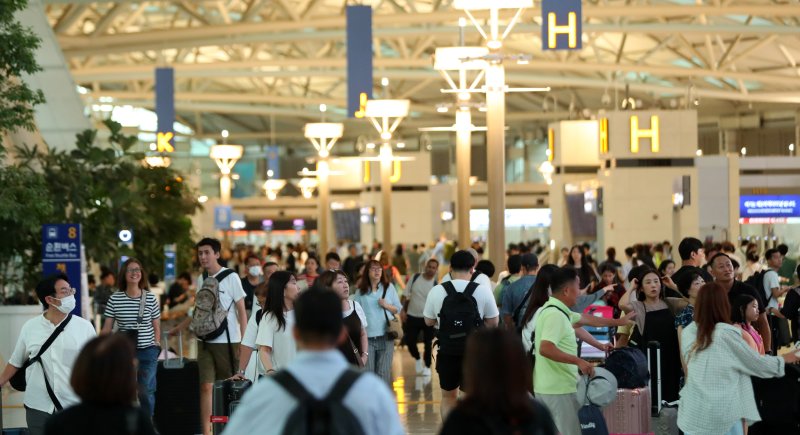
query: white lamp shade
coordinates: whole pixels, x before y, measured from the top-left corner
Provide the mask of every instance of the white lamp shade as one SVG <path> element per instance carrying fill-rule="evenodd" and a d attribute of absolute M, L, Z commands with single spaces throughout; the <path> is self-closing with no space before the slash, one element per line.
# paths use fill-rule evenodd
<path fill-rule="evenodd" d="M 344 127 L 342 123 L 307 123 L 304 128 L 304 136 L 307 138 L 313 138 L 317 139 L 321 138 L 332 139 L 337 139 L 342 137 Z"/>
<path fill-rule="evenodd" d="M 281 190 L 286 185 L 287 181 L 283 179 L 269 179 L 265 181 L 263 186 L 265 190 L 270 191 L 274 191 L 276 192 Z"/>
<path fill-rule="evenodd" d="M 378 100 L 368 100 L 366 106 L 366 116 L 372 118 L 389 118 L 393 117 L 398 118 L 406 117 L 408 114 L 410 106 L 410 100 L 377 99 Z"/>
<path fill-rule="evenodd" d="M 501 9 L 508 9 L 531 8 L 533 7 L 533 0 L 454 0 L 453 7 L 459 10 L 478 10 Z"/>
<path fill-rule="evenodd" d="M 315 189 L 318 186 L 319 182 L 316 178 L 312 178 L 308 177 L 310 178 L 304 178 L 300 179 L 298 183 L 298 187 L 302 190 L 308 189 L 311 190 Z"/>
<path fill-rule="evenodd" d="M 237 160 L 241 158 L 243 154 L 243 147 L 240 145 L 233 145 L 223 144 L 221 145 L 212 145 L 210 152 L 210 158 L 217 160 Z"/>

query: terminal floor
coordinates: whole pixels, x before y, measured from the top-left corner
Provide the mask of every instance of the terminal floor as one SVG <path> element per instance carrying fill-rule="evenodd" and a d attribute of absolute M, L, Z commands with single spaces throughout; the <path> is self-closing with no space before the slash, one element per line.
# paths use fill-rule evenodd
<path fill-rule="evenodd" d="M 438 383 L 438 376 L 434 369 L 432 376 L 425 377 L 416 374 L 414 360 L 409 355 L 406 348 L 396 348 L 393 364 L 393 382 L 392 389 L 397 399 L 397 405 L 401 420 L 410 435 L 430 435 L 438 433 L 441 423 L 439 408 L 441 394 Z M 22 405 L 23 393 L 16 392 L 10 388 L 3 388 L 3 426 L 7 428 L 25 426 L 25 413 Z"/>

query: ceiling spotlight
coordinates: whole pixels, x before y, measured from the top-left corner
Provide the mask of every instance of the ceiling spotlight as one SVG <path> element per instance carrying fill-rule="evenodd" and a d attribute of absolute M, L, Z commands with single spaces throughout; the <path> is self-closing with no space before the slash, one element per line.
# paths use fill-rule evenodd
<path fill-rule="evenodd" d="M 227 129 L 223 129 L 221 133 L 221 136 L 224 138 L 228 138 L 229 136 L 229 131 Z"/>
<path fill-rule="evenodd" d="M 439 107 L 438 105 L 436 109 L 438 113 L 447 113 L 448 111 L 448 107 L 444 105 L 440 105 Z"/>
<path fill-rule="evenodd" d="M 385 87 L 389 85 L 389 79 L 387 77 L 383 77 L 381 80 L 381 84 L 384 88 Z"/>
<path fill-rule="evenodd" d="M 325 104 L 320 104 L 319 107 L 320 112 L 324 112 L 323 113 L 327 111 L 327 105 Z"/>
<path fill-rule="evenodd" d="M 375 147 L 375 143 L 371 142 L 370 142 L 366 144 L 366 148 L 369 149 L 374 149 Z"/>

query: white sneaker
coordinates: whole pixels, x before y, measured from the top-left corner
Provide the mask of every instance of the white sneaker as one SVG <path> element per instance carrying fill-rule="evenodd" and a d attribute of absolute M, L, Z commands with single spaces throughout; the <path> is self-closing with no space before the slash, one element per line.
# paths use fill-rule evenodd
<path fill-rule="evenodd" d="M 424 367 L 422 371 L 422 375 L 425 377 L 430 377 L 431 375 L 431 371 L 430 367 Z"/>
<path fill-rule="evenodd" d="M 421 360 L 416 360 L 416 364 L 415 369 L 417 374 L 421 374 L 423 371 L 424 366 L 423 365 L 423 361 Z"/>

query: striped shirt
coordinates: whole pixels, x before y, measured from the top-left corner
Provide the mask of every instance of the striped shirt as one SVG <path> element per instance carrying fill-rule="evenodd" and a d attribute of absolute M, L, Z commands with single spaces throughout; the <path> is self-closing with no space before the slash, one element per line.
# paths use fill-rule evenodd
<path fill-rule="evenodd" d="M 152 293 L 148 291 L 143 291 L 147 298 L 143 315 L 143 320 L 141 324 L 137 325 L 137 319 L 140 307 L 140 297 L 134 298 L 130 298 L 125 291 L 116 291 L 109 299 L 105 313 L 106 318 L 114 318 L 119 330 L 138 330 L 138 343 L 137 348 L 141 349 L 156 345 L 156 340 L 153 325 L 153 321 L 159 319 L 161 314 L 158 302 L 156 296 Z"/>

